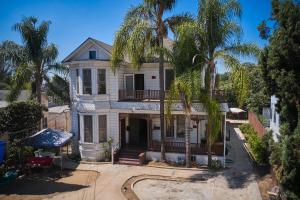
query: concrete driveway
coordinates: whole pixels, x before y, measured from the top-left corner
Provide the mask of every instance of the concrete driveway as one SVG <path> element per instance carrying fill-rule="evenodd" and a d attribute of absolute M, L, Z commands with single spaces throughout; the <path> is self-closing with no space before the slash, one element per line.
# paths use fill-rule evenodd
<path fill-rule="evenodd" d="M 126 180 L 134 176 L 145 175 L 149 175 L 168 176 L 172 178 L 182 178 L 194 180 L 198 178 L 207 177 L 207 182 L 186 182 L 182 184 L 171 184 L 167 181 L 147 179 L 136 184 L 134 190 L 139 197 L 145 199 L 156 199 L 161 196 L 161 199 L 172 199 L 173 188 L 181 192 L 181 199 L 200 199 L 223 200 L 221 199 L 261 200 L 261 196 L 255 179 L 255 175 L 241 141 L 231 127 L 231 140 L 229 144 L 231 148 L 228 158 L 234 161 L 228 165 L 229 169 L 219 172 L 214 172 L 206 170 L 167 169 L 142 166 L 110 165 L 112 164 L 82 164 L 75 166 L 71 163 L 65 163 L 65 167 L 74 168 L 81 170 L 94 170 L 100 172 L 100 176 L 91 187 L 78 191 L 55 196 L 50 199 L 66 199 L 75 200 L 92 199 L 111 200 L 126 199 L 121 192 L 121 187 Z"/>

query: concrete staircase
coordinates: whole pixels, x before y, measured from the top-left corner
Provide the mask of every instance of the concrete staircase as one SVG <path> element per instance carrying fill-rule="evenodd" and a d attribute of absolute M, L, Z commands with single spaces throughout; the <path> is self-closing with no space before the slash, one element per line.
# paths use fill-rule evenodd
<path fill-rule="evenodd" d="M 146 155 L 144 151 L 140 150 L 126 149 L 122 149 L 120 150 L 119 159 L 119 164 L 133 165 L 140 166 L 138 165 L 143 165 L 145 161 L 145 155 Z"/>

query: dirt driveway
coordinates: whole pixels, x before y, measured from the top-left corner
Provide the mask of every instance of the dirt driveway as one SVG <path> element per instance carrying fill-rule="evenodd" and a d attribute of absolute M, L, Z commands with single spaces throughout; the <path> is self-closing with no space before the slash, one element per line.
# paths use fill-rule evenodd
<path fill-rule="evenodd" d="M 11 184 L 0 189 L 0 200 L 40 200 L 44 199 L 51 198 L 57 195 L 64 195 L 71 192 L 83 190 L 91 186 L 95 181 L 99 175 L 99 173 L 92 171 L 71 171 L 67 170 L 62 173 L 62 177 L 59 170 L 52 170 L 49 172 L 43 172 L 35 173 L 29 176 L 19 179 L 15 181 Z"/>

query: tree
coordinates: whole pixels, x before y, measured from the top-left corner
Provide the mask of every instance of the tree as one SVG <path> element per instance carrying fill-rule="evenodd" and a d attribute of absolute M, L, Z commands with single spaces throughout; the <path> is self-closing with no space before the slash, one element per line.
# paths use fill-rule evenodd
<path fill-rule="evenodd" d="M 63 66 L 58 66 L 58 67 L 60 70 L 60 75 L 55 74 L 50 80 L 47 76 L 46 78 L 46 82 L 45 86 L 48 97 L 50 97 L 51 101 L 52 101 L 56 104 L 61 105 L 67 105 L 71 106 L 70 92 L 69 87 L 70 87 L 69 80 L 69 69 Z"/>
<path fill-rule="evenodd" d="M 272 0 L 272 16 L 273 28 L 268 28 L 266 20 L 258 27 L 262 36 L 268 40 L 269 44 L 264 50 L 261 56 L 260 62 L 262 69 L 265 82 L 270 95 L 275 95 L 278 99 L 277 106 L 277 110 L 280 114 L 280 118 L 281 124 L 279 142 L 274 144 L 271 156 L 272 165 L 274 164 L 278 180 L 284 188 L 287 199 L 300 199 L 300 193 L 298 185 L 300 178 L 300 143 L 299 138 L 300 133 L 299 129 L 300 125 L 300 68 L 299 69 L 300 61 L 300 5 L 296 1 L 288 0 L 284 1 L 276 0 Z"/>
<path fill-rule="evenodd" d="M 192 105 L 199 100 L 202 102 L 208 114 L 208 119 L 207 128 L 212 132 L 207 139 L 208 144 L 208 148 L 213 145 L 217 138 L 220 132 L 221 125 L 221 121 L 220 106 L 218 102 L 214 100 L 209 99 L 206 94 L 201 94 L 201 78 L 200 74 L 198 70 L 192 70 L 186 72 L 180 76 L 176 77 L 170 89 L 167 104 L 167 109 L 168 123 L 170 123 L 170 119 L 172 119 L 172 106 L 176 103 L 181 102 L 183 106 L 183 110 L 185 114 L 185 135 L 186 157 L 186 167 L 191 167 L 191 156 L 190 135 L 191 123 Z"/>
<path fill-rule="evenodd" d="M 9 99 L 13 100 L 20 89 L 24 84 L 29 82 L 33 83 L 33 93 L 36 97 L 38 102 L 41 103 L 41 89 L 43 81 L 47 76 L 50 70 L 59 70 L 58 65 L 55 65 L 55 61 L 58 55 L 58 51 L 55 45 L 53 44 L 48 45 L 47 41 L 47 37 L 49 29 L 50 21 L 42 21 L 38 26 L 38 19 L 34 17 L 24 17 L 20 23 L 16 23 L 13 27 L 13 29 L 19 32 L 23 41 L 23 48 L 26 56 L 21 60 L 12 79 L 13 79 L 15 85 Z"/>
<path fill-rule="evenodd" d="M 263 76 L 262 69 L 260 65 L 251 64 L 249 63 L 247 67 L 247 77 L 252 77 L 250 78 L 249 79 L 249 94 L 245 102 L 248 109 L 256 113 L 262 113 L 262 109 L 269 106 L 270 104 L 270 97 L 268 94 L 267 87 L 264 81 Z"/>
<path fill-rule="evenodd" d="M 190 71 L 181 75 L 182 76 L 176 77 L 176 78 L 172 84 L 170 90 L 166 108 L 167 112 L 167 122 L 169 123 L 173 123 L 172 118 L 172 105 L 179 101 L 178 100 L 182 103 L 183 107 L 183 110 L 185 114 L 185 135 L 186 157 L 186 167 L 191 167 L 191 153 L 190 138 L 191 120 L 192 104 L 194 99 L 198 97 L 199 99 L 200 97 L 200 86 L 201 80 L 199 74 L 199 72 L 195 70 L 196 71 Z"/>
<path fill-rule="evenodd" d="M 120 29 L 116 34 L 113 46 L 111 64 L 113 72 L 119 67 L 126 56 L 130 61 L 134 69 L 139 69 L 143 63 L 149 61 L 156 62 L 158 55 L 159 71 L 160 101 L 160 119 L 161 141 L 161 160 L 165 162 L 165 156 L 164 137 L 165 139 L 164 130 L 165 125 L 164 122 L 164 64 L 168 54 L 168 50 L 164 46 L 164 40 L 168 35 L 168 28 L 174 29 L 175 25 L 182 22 L 184 18 L 188 18 L 188 16 L 183 15 L 164 19 L 165 12 L 172 10 L 175 4 L 175 0 L 144 0 L 142 4 L 131 8 L 127 13 Z"/>
<path fill-rule="evenodd" d="M 0 110 L 0 132 L 9 134 L 11 141 L 15 139 L 21 139 L 25 137 L 34 133 L 38 130 L 38 125 L 43 116 L 43 110 L 45 110 L 45 108 L 36 102 L 34 101 L 29 101 L 25 102 L 16 102 L 12 103 L 5 108 Z"/>
<path fill-rule="evenodd" d="M 198 66 L 205 71 L 205 81 L 206 93 L 210 101 L 214 99 L 213 92 L 215 88 L 215 84 L 216 61 L 222 59 L 226 66 L 239 66 L 239 61 L 237 56 L 253 56 L 258 55 L 259 51 L 256 45 L 248 43 L 246 44 L 240 42 L 242 30 L 237 21 L 241 15 L 241 8 L 239 2 L 236 0 L 228 0 L 224 1 L 218 0 L 199 0 L 199 6 L 197 19 L 192 22 L 188 22 L 181 24 L 177 30 L 178 47 L 185 47 L 185 37 L 194 38 L 194 42 L 197 49 L 197 54 L 193 57 L 193 61 L 199 59 L 201 64 Z M 208 164 L 210 167 L 212 158 L 211 153 L 211 146 L 209 146 L 208 155 Z M 211 130 L 209 130 L 208 135 L 212 134 Z"/>
<path fill-rule="evenodd" d="M 12 41 L 5 41 L 0 44 L 0 89 L 11 89 L 11 78 L 12 74 L 16 71 L 17 66 L 21 64 L 25 55 L 24 48 L 21 46 L 17 44 Z"/>

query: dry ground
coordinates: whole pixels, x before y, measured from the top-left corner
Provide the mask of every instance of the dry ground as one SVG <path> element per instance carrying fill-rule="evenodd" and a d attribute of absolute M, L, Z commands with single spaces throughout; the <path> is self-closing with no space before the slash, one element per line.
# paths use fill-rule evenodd
<path fill-rule="evenodd" d="M 90 171 L 76 171 L 64 170 L 62 174 L 59 170 L 53 169 L 45 173 L 44 171 L 33 172 L 32 174 L 16 180 L 9 185 L 2 188 L 0 188 L 0 200 L 38 200 L 51 198 L 59 194 L 76 191 L 82 190 L 88 187 L 95 182 L 99 174 L 98 172 Z"/>

